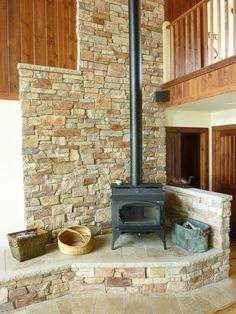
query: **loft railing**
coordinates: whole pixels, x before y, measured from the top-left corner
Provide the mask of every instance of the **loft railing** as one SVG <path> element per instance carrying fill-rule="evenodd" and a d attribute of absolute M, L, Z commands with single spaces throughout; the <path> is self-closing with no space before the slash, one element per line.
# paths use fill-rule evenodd
<path fill-rule="evenodd" d="M 203 0 L 175 20 L 171 23 L 165 22 L 163 26 L 164 68 L 164 82 L 166 82 L 188 74 L 206 66 L 227 58 L 236 54 L 236 0 Z"/>

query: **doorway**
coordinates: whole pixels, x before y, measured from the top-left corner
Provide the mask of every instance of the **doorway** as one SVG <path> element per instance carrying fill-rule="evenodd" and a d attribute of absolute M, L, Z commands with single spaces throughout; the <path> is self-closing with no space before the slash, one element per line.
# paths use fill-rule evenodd
<path fill-rule="evenodd" d="M 231 203 L 230 233 L 230 239 L 236 239 L 236 125 L 227 125 L 225 126 L 217 126 L 212 128 L 213 142 L 213 190 L 222 193 L 232 195 L 233 199 Z"/>
<path fill-rule="evenodd" d="M 167 179 L 171 177 L 180 178 L 185 178 L 187 179 L 191 176 L 195 177 L 191 180 L 190 185 L 195 188 L 208 189 L 208 128 L 198 128 L 176 127 L 166 127 L 166 165 Z"/>

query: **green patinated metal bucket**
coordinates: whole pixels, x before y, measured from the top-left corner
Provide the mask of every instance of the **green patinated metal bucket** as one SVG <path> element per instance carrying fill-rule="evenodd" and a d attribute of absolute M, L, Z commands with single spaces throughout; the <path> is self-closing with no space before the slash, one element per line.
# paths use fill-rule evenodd
<path fill-rule="evenodd" d="M 189 252 L 196 253 L 204 252 L 208 250 L 208 246 L 210 229 L 209 225 L 206 224 L 196 220 L 188 218 L 177 218 L 179 219 L 175 219 L 173 223 L 171 235 L 173 243 L 189 251 Z M 195 230 L 187 228 L 182 225 L 189 221 L 193 226 L 199 228 L 199 230 Z"/>

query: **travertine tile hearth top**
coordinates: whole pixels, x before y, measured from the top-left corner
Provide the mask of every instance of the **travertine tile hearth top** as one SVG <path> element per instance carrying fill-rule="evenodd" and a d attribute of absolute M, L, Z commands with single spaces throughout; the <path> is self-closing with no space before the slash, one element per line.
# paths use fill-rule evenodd
<path fill-rule="evenodd" d="M 0 279 L 5 279 L 14 276 L 48 270 L 67 265 L 82 265 L 92 267 L 142 267 L 151 266 L 158 267 L 163 266 L 168 267 L 188 266 L 197 261 L 204 261 L 213 256 L 221 254 L 221 251 L 217 249 L 210 249 L 206 252 L 193 254 L 171 243 L 170 236 L 167 236 L 167 250 L 164 250 L 162 242 L 156 234 L 122 234 L 116 242 L 116 249 L 111 251 L 111 234 L 94 237 L 95 246 L 93 251 L 86 255 L 74 256 L 65 255 L 60 252 L 56 244 L 48 245 L 46 254 L 23 262 L 19 262 L 12 257 L 10 250 L 6 250 L 3 254 L 0 255 L 1 260 L 0 267 Z"/>

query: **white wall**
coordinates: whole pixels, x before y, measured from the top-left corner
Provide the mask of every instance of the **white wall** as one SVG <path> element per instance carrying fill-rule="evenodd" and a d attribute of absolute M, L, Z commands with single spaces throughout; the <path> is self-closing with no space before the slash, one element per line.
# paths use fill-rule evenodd
<path fill-rule="evenodd" d="M 209 128 L 211 124 L 211 114 L 208 112 L 198 112 L 190 111 L 178 110 L 174 110 L 170 109 L 172 110 L 166 110 L 166 126 L 181 127 L 196 127 Z"/>
<path fill-rule="evenodd" d="M 211 126 L 216 126 L 225 125 L 236 124 L 236 109 L 232 109 L 234 110 L 219 111 L 215 112 L 212 113 L 211 118 Z"/>
<path fill-rule="evenodd" d="M 0 251 L 3 249 L 8 247 L 7 234 L 8 233 L 24 229 L 25 228 L 24 217 L 23 186 L 22 158 L 21 147 L 21 106 L 19 101 L 10 101 L 0 100 L 0 143 L 1 147 L 0 160 Z"/>

